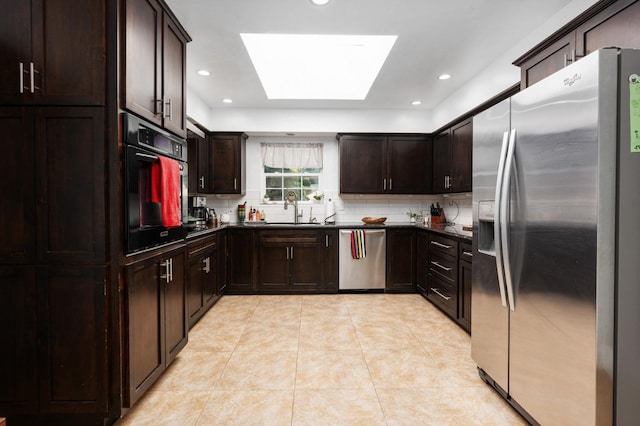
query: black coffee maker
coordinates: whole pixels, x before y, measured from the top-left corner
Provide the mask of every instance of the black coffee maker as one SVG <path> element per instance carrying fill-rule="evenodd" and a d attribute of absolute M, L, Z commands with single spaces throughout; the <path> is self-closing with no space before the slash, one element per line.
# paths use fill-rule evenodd
<path fill-rule="evenodd" d="M 190 211 L 189 216 L 189 220 L 195 222 L 195 230 L 207 228 L 207 222 L 209 217 L 209 213 L 208 209 L 206 205 L 206 197 L 195 196 L 193 197 L 189 197 L 189 206 Z"/>

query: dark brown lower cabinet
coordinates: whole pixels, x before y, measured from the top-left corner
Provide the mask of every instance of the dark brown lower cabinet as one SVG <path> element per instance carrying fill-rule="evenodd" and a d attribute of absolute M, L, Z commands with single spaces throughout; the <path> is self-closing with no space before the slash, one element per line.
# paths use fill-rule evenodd
<path fill-rule="evenodd" d="M 0 373 L 3 381 L 12 385 L 0 387 L 0 412 L 16 422 L 37 422 L 36 417 L 24 418 L 11 416 L 23 414 L 33 416 L 37 413 L 44 415 L 63 413 L 88 414 L 87 419 L 97 413 L 107 413 L 107 403 L 108 366 L 107 359 L 107 321 L 105 301 L 105 267 L 30 266 L 0 266 L 0 300 L 11 300 L 0 311 L 0 336 L 4 350 L 0 354 Z"/>
<path fill-rule="evenodd" d="M 472 274 L 472 263 L 461 258 L 459 261 L 458 280 L 459 287 L 458 290 L 458 322 L 467 332 L 471 333 L 471 296 Z"/>
<path fill-rule="evenodd" d="M 217 283 L 218 279 L 218 274 L 217 269 L 218 261 L 217 234 L 188 243 L 188 262 L 187 267 L 188 273 L 188 277 L 186 285 L 186 298 L 190 329 L 197 322 L 220 297 Z"/>
<path fill-rule="evenodd" d="M 124 389 L 123 402 L 125 407 L 131 407 L 160 376 L 187 343 L 187 315 L 185 299 L 185 254 L 184 245 L 174 250 L 166 252 L 160 255 L 143 258 L 126 265 L 125 276 L 126 283 L 125 310 L 125 325 L 124 354 L 126 358 L 124 365 Z"/>
<path fill-rule="evenodd" d="M 416 230 L 413 228 L 401 228 L 397 229 L 389 228 L 386 231 L 386 282 L 385 291 L 390 292 L 416 292 Z"/>
<path fill-rule="evenodd" d="M 329 293 L 338 292 L 339 288 L 339 259 L 338 236 L 338 230 L 326 230 L 324 233 L 324 290 Z"/>
<path fill-rule="evenodd" d="M 259 275 L 258 290 L 263 293 L 320 292 L 323 287 L 324 278 L 323 260 L 324 248 L 326 240 L 323 233 L 315 230 L 281 231 L 259 231 Z"/>
<path fill-rule="evenodd" d="M 416 255 L 416 286 L 419 293 L 426 297 L 428 293 L 428 274 L 429 270 L 428 266 L 429 244 L 429 235 L 423 231 L 421 232 L 417 232 L 416 239 L 417 244 Z"/>
<path fill-rule="evenodd" d="M 256 263 L 255 258 L 255 240 L 254 231 L 250 229 L 227 229 L 227 283 L 225 293 L 230 294 L 251 294 L 255 293 L 255 267 Z"/>
<path fill-rule="evenodd" d="M 37 370 L 37 342 L 36 285 L 35 268 L 26 266 L 0 266 L 0 300 L 4 301 L 0 310 L 0 341 L 2 345 L 0 352 L 0 379 L 3 383 L 0 387 L 0 412 L 4 415 L 35 412 L 37 405 L 38 379 Z"/>

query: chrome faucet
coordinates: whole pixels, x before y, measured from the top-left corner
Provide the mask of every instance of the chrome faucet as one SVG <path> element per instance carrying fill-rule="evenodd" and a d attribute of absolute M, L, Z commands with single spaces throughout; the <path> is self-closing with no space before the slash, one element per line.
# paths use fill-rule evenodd
<path fill-rule="evenodd" d="M 296 193 L 292 191 L 287 194 L 286 200 L 285 198 L 284 203 L 284 209 L 287 210 L 289 204 L 293 205 L 294 207 L 294 223 L 297 224 L 299 223 L 299 218 L 303 217 L 303 212 L 301 208 L 299 213 L 298 209 L 297 198 Z"/>

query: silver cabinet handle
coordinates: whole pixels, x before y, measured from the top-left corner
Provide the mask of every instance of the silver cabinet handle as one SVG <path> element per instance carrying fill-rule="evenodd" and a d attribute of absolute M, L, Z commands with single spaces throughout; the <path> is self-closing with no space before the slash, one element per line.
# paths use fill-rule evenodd
<path fill-rule="evenodd" d="M 386 190 L 386 179 L 387 178 L 383 179 L 383 190 L 387 191 Z"/>
<path fill-rule="evenodd" d="M 170 271 L 170 281 L 173 282 L 173 259 L 169 259 Z"/>
<path fill-rule="evenodd" d="M 165 118 L 168 118 L 171 122 L 172 120 L 172 98 L 169 98 L 168 103 L 168 116 Z"/>
<path fill-rule="evenodd" d="M 473 256 L 472 252 L 466 251 L 463 250 L 462 254 L 466 256 L 472 257 Z"/>
<path fill-rule="evenodd" d="M 163 99 L 157 99 L 154 101 L 155 105 L 155 115 L 159 115 L 163 116 L 164 114 L 164 106 Z"/>
<path fill-rule="evenodd" d="M 389 190 L 392 191 L 392 180 L 390 177 L 389 182 Z"/>
<path fill-rule="evenodd" d="M 19 64 L 19 84 L 20 86 L 19 93 L 24 93 L 24 75 L 25 71 L 24 69 L 24 65 L 21 61 Z"/>
<path fill-rule="evenodd" d="M 452 268 L 450 268 L 446 267 L 438 262 L 434 261 L 431 261 L 431 265 L 432 264 L 448 272 L 452 270 Z"/>
<path fill-rule="evenodd" d="M 437 288 L 430 288 L 433 292 L 441 297 L 447 301 L 451 299 L 451 297 L 450 296 L 446 296 L 440 292 L 439 292 Z"/>
<path fill-rule="evenodd" d="M 206 259 L 202 260 L 203 266 L 203 270 L 205 273 L 209 273 L 210 271 L 210 259 L 208 256 Z"/>
<path fill-rule="evenodd" d="M 35 89 L 35 73 L 38 71 L 35 71 L 34 66 L 34 65 L 31 61 L 30 66 L 30 92 L 33 93 L 34 93 Z"/>
<path fill-rule="evenodd" d="M 234 190 L 238 189 L 237 188 L 237 178 L 234 178 Z"/>
<path fill-rule="evenodd" d="M 294 248 L 292 245 L 291 250 L 291 258 L 293 261 L 294 257 Z"/>
<path fill-rule="evenodd" d="M 200 188 L 203 189 L 204 189 L 205 185 L 205 178 L 206 177 L 202 176 L 199 178 L 200 184 Z"/>
<path fill-rule="evenodd" d="M 165 274 L 159 277 L 165 279 L 165 282 L 168 283 L 171 281 L 171 259 L 167 259 L 166 261 L 162 262 L 162 265 L 165 269 Z"/>
<path fill-rule="evenodd" d="M 325 245 L 328 249 L 329 245 L 329 235 L 325 235 Z"/>
<path fill-rule="evenodd" d="M 290 259 L 289 252 L 289 247 L 286 247 L 286 259 L 288 260 Z"/>
<path fill-rule="evenodd" d="M 450 249 L 452 248 L 452 246 L 443 244 L 440 243 L 435 241 L 431 241 L 430 244 L 434 245 L 441 248 Z"/>

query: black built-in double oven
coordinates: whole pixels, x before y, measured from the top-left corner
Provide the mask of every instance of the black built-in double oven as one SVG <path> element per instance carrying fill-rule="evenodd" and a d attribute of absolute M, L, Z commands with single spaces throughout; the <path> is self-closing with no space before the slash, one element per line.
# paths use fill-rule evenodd
<path fill-rule="evenodd" d="M 188 224 L 187 208 L 188 184 L 187 151 L 186 141 L 146 121 L 128 113 L 123 113 L 124 149 L 124 178 L 125 216 L 124 220 L 125 236 L 125 253 L 129 254 L 183 239 L 187 236 L 188 228 L 184 225 Z M 163 225 L 162 208 L 159 202 L 150 198 L 153 183 L 151 170 L 154 163 L 159 163 L 159 157 L 165 157 L 178 161 L 180 169 L 180 214 L 182 226 L 167 227 Z"/>

